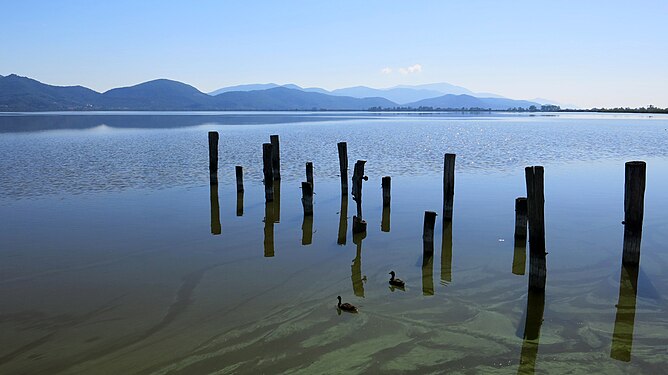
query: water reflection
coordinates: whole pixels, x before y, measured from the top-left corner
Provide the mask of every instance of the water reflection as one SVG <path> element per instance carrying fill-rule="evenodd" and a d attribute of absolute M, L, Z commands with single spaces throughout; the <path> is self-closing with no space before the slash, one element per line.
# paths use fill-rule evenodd
<path fill-rule="evenodd" d="M 452 282 L 452 244 L 452 221 L 444 220 L 442 222 L 442 237 L 441 260 L 441 275 L 440 273 L 441 284 L 445 285 Z"/>
<path fill-rule="evenodd" d="M 281 180 L 275 180 L 273 184 L 274 214 L 274 223 L 280 223 L 281 205 Z"/>
<path fill-rule="evenodd" d="M 337 245 L 346 245 L 347 227 L 347 221 L 348 201 L 348 197 L 346 193 L 346 195 L 342 195 L 341 200 L 341 205 L 339 213 L 340 217 L 338 231 Z"/>
<path fill-rule="evenodd" d="M 423 296 L 429 296 L 434 295 L 433 269 L 433 252 L 431 253 L 423 253 L 422 272 L 422 286 Z"/>
<path fill-rule="evenodd" d="M 524 275 L 526 266 L 526 238 L 515 237 L 514 242 L 514 249 L 512 269 L 512 273 L 516 275 Z"/>
<path fill-rule="evenodd" d="M 244 193 L 243 191 L 237 193 L 236 210 L 236 216 L 240 217 L 243 216 L 244 208 Z"/>
<path fill-rule="evenodd" d="M 362 276 L 362 266 L 361 262 L 362 244 L 363 239 L 366 238 L 366 232 L 362 232 L 353 235 L 353 243 L 356 244 L 356 256 L 351 267 L 351 277 L 353 288 L 354 294 L 359 297 L 364 297 L 364 286 L 363 284 L 366 280 L 366 276 Z"/>
<path fill-rule="evenodd" d="M 312 244 L 313 224 L 313 215 L 304 215 L 303 219 L 302 228 L 302 245 L 308 245 Z"/>
<path fill-rule="evenodd" d="M 534 374 L 540 336 L 540 330 L 542 325 L 544 312 L 545 300 L 545 295 L 544 291 L 537 291 L 529 289 L 527 297 L 527 304 L 522 346 L 520 362 L 518 370 L 518 374 Z"/>
<path fill-rule="evenodd" d="M 382 232 L 390 232 L 390 206 L 388 205 L 389 206 L 384 206 L 382 210 L 381 229 Z"/>
<path fill-rule="evenodd" d="M 264 230 L 264 257 L 274 257 L 274 217 L 275 205 L 273 201 L 265 202 Z"/>
<path fill-rule="evenodd" d="M 217 235 L 221 234 L 220 209 L 219 206 L 218 188 L 218 184 L 210 184 L 210 204 L 211 228 L 211 232 L 213 235 Z"/>

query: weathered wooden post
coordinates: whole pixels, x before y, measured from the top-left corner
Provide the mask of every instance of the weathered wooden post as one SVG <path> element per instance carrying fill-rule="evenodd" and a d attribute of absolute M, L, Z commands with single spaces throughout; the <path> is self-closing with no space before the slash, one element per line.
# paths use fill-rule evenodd
<path fill-rule="evenodd" d="M 443 202 L 444 220 L 451 221 L 453 216 L 454 187 L 455 165 L 455 161 L 456 155 L 452 154 L 446 153 L 444 157 L 444 166 L 443 189 Z"/>
<path fill-rule="evenodd" d="M 383 203 L 383 207 L 385 207 L 390 206 L 391 196 L 390 187 L 391 189 L 391 177 L 389 176 L 383 176 L 382 179 L 381 183 L 382 191 Z"/>
<path fill-rule="evenodd" d="M 271 160 L 273 176 L 273 180 L 281 180 L 280 171 L 280 156 L 279 135 L 270 135 L 270 142 L 272 146 L 272 153 Z"/>
<path fill-rule="evenodd" d="M 313 216 L 313 189 L 312 185 L 308 182 L 301 182 L 302 194 L 302 201 L 304 212 L 304 216 Z"/>
<path fill-rule="evenodd" d="M 347 227 L 347 217 L 348 201 L 348 197 L 346 193 L 346 195 L 342 195 L 341 200 L 341 206 L 339 214 L 340 218 L 338 230 L 338 234 L 337 243 L 339 245 L 346 245 Z"/>
<path fill-rule="evenodd" d="M 515 201 L 515 228 L 514 237 L 517 239 L 526 239 L 527 223 L 527 198 L 523 197 L 518 197 Z"/>
<path fill-rule="evenodd" d="M 209 161 L 210 183 L 211 185 L 219 183 L 218 182 L 217 174 L 218 170 L 218 146 L 219 136 L 218 132 L 214 131 L 210 131 L 208 134 L 209 154 Z"/>
<path fill-rule="evenodd" d="M 642 161 L 630 161 L 625 164 L 624 220 L 624 241 L 623 256 L 622 263 L 628 265 L 635 265 L 639 264 L 640 258 L 640 244 L 641 240 L 644 211 L 644 198 L 646 178 L 646 163 Z"/>
<path fill-rule="evenodd" d="M 529 282 L 529 290 L 541 291 L 545 289 L 546 275 L 546 258 L 545 235 L 544 212 L 544 170 L 542 166 L 525 167 L 525 172 L 527 191 L 527 203 L 529 234 L 530 261 Z"/>
<path fill-rule="evenodd" d="M 437 214 L 433 211 L 425 211 L 424 219 L 423 234 L 423 253 L 428 254 L 433 254 L 434 229 L 435 225 L 435 221 Z"/>
<path fill-rule="evenodd" d="M 237 193 L 243 193 L 244 191 L 243 178 L 243 167 L 241 166 L 235 166 L 236 182 L 236 189 Z"/>
<path fill-rule="evenodd" d="M 263 169 L 264 177 L 265 195 L 265 199 L 267 203 L 273 201 L 273 179 L 272 156 L 272 152 L 273 146 L 269 143 L 263 143 Z"/>
<path fill-rule="evenodd" d="M 221 234 L 220 211 L 219 205 L 218 188 L 218 184 L 210 184 L 210 199 L 211 221 L 211 232 L 213 235 L 217 235 Z"/>
<path fill-rule="evenodd" d="M 348 191 L 347 173 L 348 167 L 347 144 L 346 142 L 339 142 L 337 144 L 339 160 L 340 167 L 341 187 L 343 195 L 347 195 Z"/>
<path fill-rule="evenodd" d="M 362 219 L 362 180 L 368 180 L 368 176 L 364 176 L 364 166 L 366 162 L 365 160 L 359 160 L 355 163 L 354 170 L 352 181 L 352 191 L 353 199 L 357 205 L 357 215 L 353 217 L 353 233 L 361 233 L 366 232 L 367 223 Z"/>
<path fill-rule="evenodd" d="M 311 162 L 307 162 L 306 165 L 306 181 L 310 183 L 313 190 L 314 187 L 313 172 L 313 163 Z"/>

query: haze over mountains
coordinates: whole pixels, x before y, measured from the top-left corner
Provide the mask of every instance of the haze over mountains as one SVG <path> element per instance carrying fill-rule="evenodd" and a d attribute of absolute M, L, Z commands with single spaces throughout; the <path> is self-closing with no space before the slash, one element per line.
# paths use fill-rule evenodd
<path fill-rule="evenodd" d="M 517 107 L 528 108 L 533 105 L 539 108 L 542 102 L 507 99 L 494 94 L 474 93 L 465 88 L 445 83 L 411 86 L 398 86 L 386 89 L 377 89 L 361 86 L 339 89 L 330 91 L 319 88 L 302 88 L 297 85 L 253 84 L 225 87 L 208 94 L 202 92 L 192 86 L 173 80 L 159 79 L 128 87 L 115 88 L 102 93 L 80 86 L 51 86 L 32 79 L 11 74 L 7 76 L 0 76 L 0 111 L 69 111 L 92 110 L 189 111 L 258 110 L 364 110 L 381 108 L 386 109 L 401 107 L 417 108 L 422 107 L 432 107 L 436 109 L 454 109 L 471 108 L 501 110 Z"/>

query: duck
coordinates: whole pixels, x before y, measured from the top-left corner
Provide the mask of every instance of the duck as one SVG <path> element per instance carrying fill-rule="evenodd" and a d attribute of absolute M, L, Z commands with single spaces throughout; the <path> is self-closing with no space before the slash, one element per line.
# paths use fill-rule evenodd
<path fill-rule="evenodd" d="M 355 306 L 349 303 L 341 303 L 341 296 L 338 296 L 337 299 L 338 299 L 338 303 L 337 307 L 341 310 L 353 313 L 357 313 L 358 312 L 358 308 Z"/>
<path fill-rule="evenodd" d="M 403 287 L 405 286 L 405 282 L 400 279 L 396 278 L 395 277 L 395 273 L 394 271 L 390 271 L 389 273 L 391 276 L 390 281 L 389 279 L 389 284 L 393 286 L 399 287 Z"/>

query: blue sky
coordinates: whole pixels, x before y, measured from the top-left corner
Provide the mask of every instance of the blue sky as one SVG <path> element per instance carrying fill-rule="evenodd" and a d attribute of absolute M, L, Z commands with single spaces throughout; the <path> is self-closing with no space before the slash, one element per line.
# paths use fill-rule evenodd
<path fill-rule="evenodd" d="M 82 85 L 101 91 L 163 77 L 186 82 L 206 92 L 225 86 L 247 83 L 293 83 L 330 89 L 359 85 L 375 87 L 440 82 L 450 82 L 476 91 L 491 92 L 518 99 L 546 98 L 582 106 L 644 106 L 650 104 L 668 108 L 668 1 L 494 1 L 490 0 L 442 1 L 166 1 L 66 1 L 0 0 L 0 75 L 15 73 L 58 85 Z"/>

